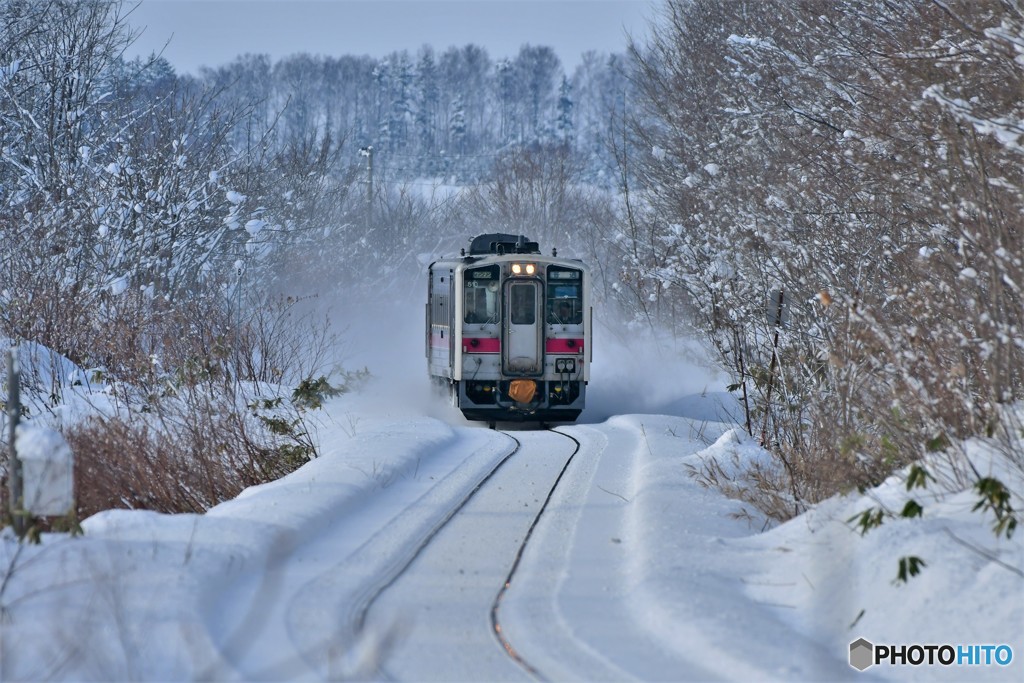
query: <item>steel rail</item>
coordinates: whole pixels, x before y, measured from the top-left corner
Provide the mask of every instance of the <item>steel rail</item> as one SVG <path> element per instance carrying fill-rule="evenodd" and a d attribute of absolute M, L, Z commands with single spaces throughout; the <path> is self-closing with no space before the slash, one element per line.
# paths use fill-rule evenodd
<path fill-rule="evenodd" d="M 492 604 L 490 615 L 492 630 L 499 643 L 504 650 L 515 662 L 535 679 L 541 681 L 548 681 L 535 666 L 531 664 L 514 648 L 500 622 L 499 613 L 502 602 L 520 565 L 527 545 L 540 520 L 547 508 L 559 484 L 581 447 L 579 440 L 568 434 L 552 429 L 547 430 L 560 435 L 569 439 L 575 443 L 575 448 L 566 461 L 550 489 L 540 509 L 534 518 L 517 551 L 510 569 Z"/>
<path fill-rule="evenodd" d="M 412 551 L 393 566 L 386 579 L 375 584 L 360 597 L 353 630 L 357 640 L 364 631 L 368 614 L 373 605 L 386 590 L 396 583 L 440 532 L 474 497 L 479 490 L 519 451 L 522 445 L 520 441 L 506 432 L 501 432 L 514 442 L 515 446 L 482 478 L 476 484 L 456 505 L 452 506 L 427 534 L 423 535 Z M 376 672 L 385 679 L 390 680 L 381 662 Z"/>

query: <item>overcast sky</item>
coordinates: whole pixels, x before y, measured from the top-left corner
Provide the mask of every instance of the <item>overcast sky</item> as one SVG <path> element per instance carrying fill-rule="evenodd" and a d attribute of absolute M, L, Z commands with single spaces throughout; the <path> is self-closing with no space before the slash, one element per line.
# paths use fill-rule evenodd
<path fill-rule="evenodd" d="M 402 48 L 413 54 L 425 43 L 439 51 L 471 43 L 485 47 L 492 58 L 514 57 L 524 43 L 554 47 L 568 74 L 576 66 L 582 53 L 590 49 L 604 52 L 625 51 L 627 34 L 642 37 L 658 5 L 656 0 L 143 0 L 128 20 L 133 27 L 145 30 L 127 54 L 129 58 L 161 51 L 179 73 L 196 73 L 199 66 L 220 66 L 245 53 L 265 53 L 276 59 L 300 52 L 337 56 L 347 54 L 379 57 Z"/>

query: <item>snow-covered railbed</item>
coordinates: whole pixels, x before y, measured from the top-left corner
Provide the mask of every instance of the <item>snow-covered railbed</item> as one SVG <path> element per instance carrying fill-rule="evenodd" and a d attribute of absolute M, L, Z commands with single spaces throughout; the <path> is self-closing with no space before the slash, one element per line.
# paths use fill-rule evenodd
<path fill-rule="evenodd" d="M 384 457 L 374 463 L 378 485 L 339 501 L 341 507 L 321 516 L 299 543 L 284 541 L 267 566 L 254 577 L 249 600 L 238 599 L 236 589 L 219 602 L 229 611 L 243 607 L 237 629 L 216 629 L 231 636 L 220 650 L 231 660 L 232 668 L 244 679 L 295 679 L 297 674 L 317 679 L 362 676 L 374 662 L 361 660 L 360 655 L 379 634 L 360 632 L 368 603 L 387 585 L 493 472 L 515 452 L 516 442 L 499 434 L 482 430 L 454 430 L 431 419 L 373 431 L 364 442 Z M 386 463 L 389 451 L 402 453 L 403 471 L 392 473 Z M 252 605 L 263 605 L 254 624 Z"/>
<path fill-rule="evenodd" d="M 521 443 L 520 449 L 490 477 L 466 505 L 431 539 L 401 576 L 375 599 L 365 624 L 369 633 L 392 633 L 396 636 L 390 651 L 383 652 L 379 672 L 387 678 L 401 680 L 529 680 L 527 666 L 510 657 L 492 629 L 491 615 L 498 595 L 530 529 L 567 460 L 574 455 L 576 443 L 570 439 L 546 431 L 516 431 L 513 436 Z M 511 647 L 516 647 L 513 633 Z"/>
<path fill-rule="evenodd" d="M 8 579 L 0 596 L 5 620 L 0 641 L 2 680 L 167 680 L 171 679 L 300 680 L 349 673 L 349 654 L 357 643 L 345 632 L 344 609 L 379 581 L 381 571 L 429 532 L 515 448 L 515 441 L 489 430 L 453 428 L 439 420 L 421 417 L 403 420 L 363 420 L 359 425 L 325 431 L 323 455 L 280 481 L 253 488 L 202 515 L 165 515 L 142 511 L 106 511 L 83 522 L 85 536 L 46 535 L 42 546 L 18 546 L 8 536 L 0 549 L 0 566 Z"/>
<path fill-rule="evenodd" d="M 525 447 L 499 467 L 514 445 L 504 434 L 418 415 L 371 413 L 340 427 L 351 404 L 332 405 L 335 427 L 321 430 L 322 456 L 284 479 L 246 492 L 203 515 L 164 515 L 139 511 L 108 511 L 84 521 L 86 536 L 46 535 L 41 546 L 19 546 L 8 533 L 0 537 L 0 680 L 314 680 L 385 676 L 401 680 L 458 679 L 523 680 L 530 674 L 506 655 L 490 627 L 490 609 L 517 550 L 574 444 L 555 433 L 515 432 Z M 660 415 L 627 415 L 596 424 L 559 427 L 581 443 L 535 528 L 500 605 L 502 635 L 542 678 L 553 680 L 1015 680 L 1024 646 L 1024 553 L 1019 539 L 994 539 L 963 496 L 931 503 L 924 520 L 893 520 L 862 538 L 844 520 L 877 501 L 860 496 L 833 499 L 766 533 L 756 511 L 692 480 L 687 469 L 712 456 L 723 462 L 767 456 L 740 431 L 715 422 Z M 859 673 L 846 662 L 849 643 L 860 637 L 886 643 L 1007 643 L 1017 655 L 1009 666 L 962 668 L 877 666 Z M 893 584 L 898 553 L 917 551 L 929 562 L 925 572 L 903 587 Z M 905 487 L 896 477 L 870 494 L 897 506 Z M 953 532 L 975 550 L 949 539 Z"/>
<path fill-rule="evenodd" d="M 758 559 L 741 546 L 752 533 L 749 523 L 730 517 L 740 506 L 700 487 L 688 477 L 682 463 L 700 454 L 728 426 L 657 415 L 614 417 L 603 424 L 561 428 L 579 439 L 582 446 L 526 552 L 519 576 L 509 591 L 505 612 L 506 625 L 526 657 L 553 680 L 831 680 L 848 675 L 850 669 L 839 657 L 804 639 L 745 596 L 743 578 Z M 793 653 L 792 661 L 780 654 L 780 641 Z"/>
<path fill-rule="evenodd" d="M 739 506 L 689 480 L 682 463 L 702 452 L 727 429 L 726 425 L 659 416 L 616 417 L 603 424 L 559 427 L 580 445 L 560 479 L 572 443 L 559 434 L 543 431 L 514 433 L 523 446 L 435 536 L 397 580 L 376 596 L 367 621 L 367 634 L 377 634 L 389 646 L 375 653 L 381 661 L 376 675 L 395 680 L 549 680 L 774 680 L 842 678 L 852 671 L 839 656 L 790 628 L 769 605 L 762 606 L 748 598 L 745 581 L 750 571 L 760 566 L 760 555 L 745 546 L 753 533 L 749 523 L 732 517 Z M 501 638 L 521 661 L 510 659 L 489 628 L 488 616 L 494 597 L 550 490 L 552 497 L 531 536 L 500 606 Z"/>

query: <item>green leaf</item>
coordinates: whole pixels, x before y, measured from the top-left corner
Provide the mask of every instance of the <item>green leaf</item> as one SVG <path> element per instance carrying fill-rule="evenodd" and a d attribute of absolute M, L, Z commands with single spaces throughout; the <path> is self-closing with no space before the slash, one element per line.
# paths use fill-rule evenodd
<path fill-rule="evenodd" d="M 914 488 L 925 488 L 929 479 L 935 480 L 922 466 L 915 464 L 910 469 L 906 484 L 906 490 L 910 491 Z"/>
<path fill-rule="evenodd" d="M 923 513 L 923 507 L 914 500 L 908 500 L 901 513 L 901 517 L 909 518 L 920 517 Z"/>
<path fill-rule="evenodd" d="M 856 519 L 855 526 L 860 528 L 862 537 L 865 533 L 871 529 L 882 525 L 885 512 L 880 508 L 870 508 L 847 519 L 847 523 L 853 523 Z"/>
<path fill-rule="evenodd" d="M 919 574 L 923 568 L 927 566 L 924 560 L 916 556 L 906 556 L 899 559 L 898 573 L 897 577 L 894 581 L 894 584 L 906 583 L 910 578 Z"/>
<path fill-rule="evenodd" d="M 341 395 L 345 390 L 341 387 L 335 387 L 330 384 L 326 376 L 322 375 L 315 379 L 311 377 L 303 379 L 297 388 L 293 391 L 292 400 L 295 405 L 301 408 L 320 409 L 326 399 Z"/>
<path fill-rule="evenodd" d="M 1007 539 L 1010 539 L 1017 526 L 1017 515 L 1011 504 L 1011 494 L 1000 480 L 992 477 L 983 477 L 976 482 L 974 488 L 981 497 L 971 511 L 981 511 L 992 510 L 997 522 L 993 526 L 993 531 L 997 537 L 1005 534 Z"/>
<path fill-rule="evenodd" d="M 269 417 L 263 416 L 258 416 L 271 433 L 281 436 L 287 436 L 292 435 L 295 424 L 297 424 L 297 420 L 290 422 L 278 416 Z"/>

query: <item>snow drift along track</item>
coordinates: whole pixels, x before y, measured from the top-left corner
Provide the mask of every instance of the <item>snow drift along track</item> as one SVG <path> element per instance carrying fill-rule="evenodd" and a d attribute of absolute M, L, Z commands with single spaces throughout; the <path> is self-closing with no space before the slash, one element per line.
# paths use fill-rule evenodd
<path fill-rule="evenodd" d="M 354 498 L 341 496 L 342 504 L 320 505 L 320 491 L 328 491 L 325 501 L 334 499 L 332 477 L 343 476 L 347 461 L 328 456 L 312 463 L 308 476 L 291 486 L 274 486 L 277 498 L 309 500 L 310 515 L 281 533 L 288 546 L 268 555 L 262 566 L 248 567 L 219 583 L 207 606 L 221 640 L 215 644 L 220 659 L 205 670 L 206 677 L 228 680 L 277 680 L 363 678 L 373 672 L 364 668 L 387 633 L 374 633 L 361 639 L 357 625 L 360 612 L 382 585 L 409 563 L 423 539 L 429 537 L 488 476 L 515 452 L 515 442 L 488 430 L 453 430 L 431 419 L 376 433 L 370 448 L 388 450 L 395 443 L 416 443 L 416 449 L 405 454 L 405 468 L 397 472 L 383 470 L 377 486 Z M 241 502 L 270 517 L 278 501 L 260 491 Z"/>

